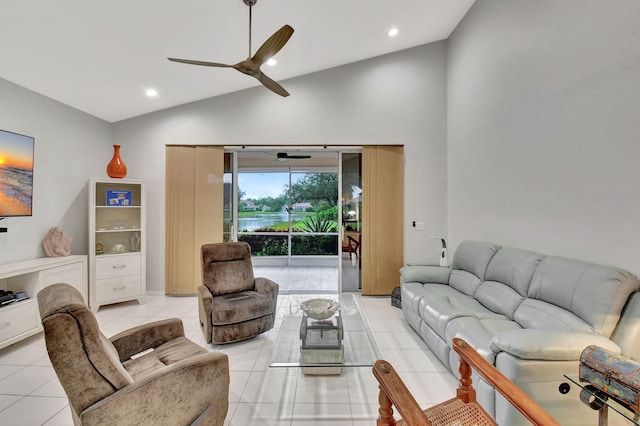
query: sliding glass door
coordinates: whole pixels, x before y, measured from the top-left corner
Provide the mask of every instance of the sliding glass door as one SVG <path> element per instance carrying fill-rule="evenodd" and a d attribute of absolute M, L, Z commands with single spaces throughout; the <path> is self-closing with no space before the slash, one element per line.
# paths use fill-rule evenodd
<path fill-rule="evenodd" d="M 357 292 L 362 288 L 362 254 L 365 249 L 362 243 L 362 221 L 364 216 L 362 206 L 362 154 L 360 148 L 327 150 L 322 148 L 289 150 L 284 160 L 281 147 L 270 151 L 256 147 L 249 149 L 241 148 L 228 150 L 225 161 L 224 194 L 225 241 L 245 241 L 251 245 L 254 267 L 310 267 L 310 273 L 319 274 L 315 267 L 328 268 L 322 270 L 323 276 L 335 276 L 338 291 Z"/>
<path fill-rule="evenodd" d="M 341 289 L 345 292 L 353 292 L 361 290 L 362 247 L 362 221 L 363 217 L 362 202 L 361 153 L 355 153 L 343 152 L 341 156 L 341 201 L 340 205 L 341 221 L 341 258 L 340 265 Z"/>
<path fill-rule="evenodd" d="M 237 240 L 248 242 L 252 248 L 252 253 L 254 257 L 270 258 L 270 264 L 302 265 L 312 263 L 319 266 L 323 263 L 318 257 L 336 257 L 338 253 L 337 173 L 333 171 L 304 171 L 291 168 L 287 170 L 244 170 L 240 168 L 237 174 L 238 189 Z"/>

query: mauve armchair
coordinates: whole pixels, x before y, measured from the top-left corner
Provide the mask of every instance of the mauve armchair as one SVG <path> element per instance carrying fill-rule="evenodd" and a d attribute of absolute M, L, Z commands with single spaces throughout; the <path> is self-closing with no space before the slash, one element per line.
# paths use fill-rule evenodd
<path fill-rule="evenodd" d="M 219 352 L 210 352 L 184 337 L 183 325 L 180 319 L 167 319 L 139 326 L 107 338 L 100 331 L 95 317 L 75 288 L 66 284 L 55 284 L 42 289 L 37 296 L 49 358 L 68 397 L 74 424 L 79 425 L 204 425 L 223 425 L 228 410 L 229 368 L 227 355 Z"/>
<path fill-rule="evenodd" d="M 207 343 L 224 344 L 243 340 L 254 337 L 271 329 L 274 325 L 279 285 L 264 277 L 254 277 L 250 247 L 246 242 L 208 243 L 202 246 L 202 284 L 198 289 L 200 323 Z"/>

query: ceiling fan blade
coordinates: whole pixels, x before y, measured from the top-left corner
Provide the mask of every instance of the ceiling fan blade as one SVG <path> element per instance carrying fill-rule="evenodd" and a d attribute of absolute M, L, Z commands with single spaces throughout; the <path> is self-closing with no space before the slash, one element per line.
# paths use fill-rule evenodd
<path fill-rule="evenodd" d="M 194 60 L 183 59 L 175 58 L 166 58 L 169 60 L 175 62 L 190 64 L 195 65 L 214 67 L 223 67 L 225 68 L 232 67 L 232 65 L 210 62 Z"/>
<path fill-rule="evenodd" d="M 277 160 L 283 161 L 281 160 L 292 159 L 307 159 L 311 158 L 311 155 L 289 155 L 288 153 L 284 152 L 279 152 L 276 154 Z"/>
<path fill-rule="evenodd" d="M 264 73 L 260 72 L 259 74 L 255 76 L 262 84 L 270 90 L 277 94 L 282 95 L 280 96 L 286 97 L 290 95 L 288 91 L 284 89 L 281 85 L 270 78 Z"/>
<path fill-rule="evenodd" d="M 266 61 L 277 54 L 287 42 L 295 30 L 290 25 L 285 25 L 273 34 L 270 38 L 265 41 L 252 58 L 253 62 L 259 67 Z"/>

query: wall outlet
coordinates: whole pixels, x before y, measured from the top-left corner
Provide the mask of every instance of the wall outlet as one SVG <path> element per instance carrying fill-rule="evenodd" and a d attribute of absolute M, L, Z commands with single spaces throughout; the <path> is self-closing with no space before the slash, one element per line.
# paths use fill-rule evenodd
<path fill-rule="evenodd" d="M 424 222 L 416 222 L 416 230 L 422 230 L 420 231 L 424 230 Z"/>

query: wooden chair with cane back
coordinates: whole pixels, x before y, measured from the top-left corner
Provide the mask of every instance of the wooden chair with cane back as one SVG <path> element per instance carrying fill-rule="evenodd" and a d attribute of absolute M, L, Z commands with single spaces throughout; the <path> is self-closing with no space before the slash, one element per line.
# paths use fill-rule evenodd
<path fill-rule="evenodd" d="M 462 339 L 453 338 L 453 347 L 460 357 L 459 371 L 460 377 L 456 397 L 424 410 L 422 410 L 390 363 L 384 360 L 379 360 L 374 364 L 373 373 L 379 383 L 379 415 L 376 425 L 409 425 L 413 426 L 444 425 L 496 425 L 495 421 L 486 412 L 476 400 L 476 392 L 472 385 L 471 375 L 473 370 L 480 375 L 533 424 L 546 426 L 559 425 L 549 414 L 518 387 L 479 354 Z M 401 414 L 402 420 L 395 421 L 393 414 L 393 406 Z"/>

